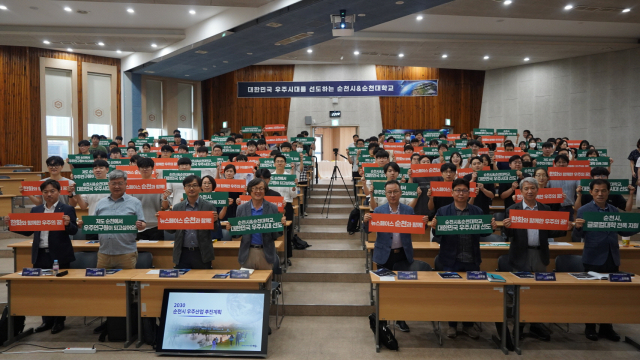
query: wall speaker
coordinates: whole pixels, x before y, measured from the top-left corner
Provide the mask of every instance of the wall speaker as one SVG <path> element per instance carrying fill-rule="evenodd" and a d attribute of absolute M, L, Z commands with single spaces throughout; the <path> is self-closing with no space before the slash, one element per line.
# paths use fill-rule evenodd
<path fill-rule="evenodd" d="M 312 125 L 312 117 L 310 116 L 305 116 L 305 125 Z"/>

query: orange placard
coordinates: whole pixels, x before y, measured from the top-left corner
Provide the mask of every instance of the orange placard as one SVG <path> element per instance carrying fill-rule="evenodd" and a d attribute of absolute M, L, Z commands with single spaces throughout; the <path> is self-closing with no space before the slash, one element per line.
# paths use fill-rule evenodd
<path fill-rule="evenodd" d="M 141 175 L 139 171 L 137 166 L 133 165 L 117 165 L 116 168 L 117 170 L 121 170 L 127 173 L 127 179 L 140 179 Z M 156 175 L 155 167 L 152 173 L 152 178 L 156 178 L 157 174 Z"/>
<path fill-rule="evenodd" d="M 224 162 L 220 165 L 223 170 L 228 164 L 234 165 L 236 169 L 236 173 L 253 173 L 255 164 L 252 162 Z M 258 164 L 259 166 L 259 161 Z"/>
<path fill-rule="evenodd" d="M 40 186 L 44 180 L 40 181 L 21 181 L 21 186 L 23 187 L 22 196 L 33 196 L 42 195 L 42 191 L 40 190 Z M 60 195 L 69 195 L 68 189 L 69 181 L 59 181 L 61 188 Z"/>
<path fill-rule="evenodd" d="M 272 124 L 270 125 L 266 125 L 263 127 L 263 131 L 271 131 L 269 132 L 278 131 L 284 131 L 286 130 L 286 126 L 283 124 Z"/>
<path fill-rule="evenodd" d="M 508 162 L 510 157 L 516 155 L 521 156 L 519 155 L 523 154 L 515 151 L 511 152 L 501 151 L 495 151 L 494 154 L 494 161 L 499 162 Z"/>
<path fill-rule="evenodd" d="M 158 230 L 213 230 L 214 228 L 213 211 L 160 211 L 158 214 Z"/>
<path fill-rule="evenodd" d="M 541 211 L 519 210 L 511 210 L 509 212 L 511 223 L 510 229 L 527 229 L 550 230 L 558 230 L 560 231 L 567 230 L 569 222 L 569 213 L 560 211 Z"/>
<path fill-rule="evenodd" d="M 400 143 L 394 142 L 384 142 L 383 145 L 383 149 L 388 151 L 389 150 L 393 150 L 395 154 L 395 152 L 403 152 L 404 150 L 405 143 L 404 142 Z"/>
<path fill-rule="evenodd" d="M 461 169 L 457 169 L 457 172 L 458 178 L 461 178 L 465 176 L 474 172 L 474 170 L 470 168 L 459 168 Z M 483 167 L 482 171 L 490 171 L 491 169 L 490 167 L 486 166 L 484 167 Z"/>
<path fill-rule="evenodd" d="M 592 168 L 589 167 L 548 167 L 549 180 L 573 180 L 588 179 L 591 177 L 590 173 Z"/>
<path fill-rule="evenodd" d="M 590 167 L 590 161 L 588 160 L 571 160 L 569 164 L 568 163 L 568 167 Z"/>
<path fill-rule="evenodd" d="M 432 181 L 430 184 L 431 196 L 436 197 L 452 197 L 452 182 L 448 182 Z M 476 189 L 476 182 L 470 182 L 470 186 L 469 193 L 470 197 L 476 197 L 475 189 Z"/>
<path fill-rule="evenodd" d="M 246 193 L 246 180 L 240 179 L 216 179 L 216 187 L 214 191 L 225 192 L 239 192 Z"/>
<path fill-rule="evenodd" d="M 410 170 L 411 168 L 411 177 L 437 177 L 442 175 L 440 169 L 442 164 L 412 164 Z"/>
<path fill-rule="evenodd" d="M 65 229 L 63 218 L 64 213 L 12 213 L 8 215 L 10 219 L 9 222 L 9 230 L 12 231 L 64 231 Z"/>
<path fill-rule="evenodd" d="M 579 148 L 580 144 L 583 140 L 567 140 L 568 147 L 571 148 Z"/>
<path fill-rule="evenodd" d="M 278 211 L 283 212 L 284 210 L 285 204 L 284 197 L 270 196 L 264 196 L 264 200 L 265 200 L 278 206 Z M 240 204 L 242 204 L 246 202 L 251 200 L 251 196 L 249 195 L 240 195 L 239 200 L 240 198 Z"/>
<path fill-rule="evenodd" d="M 288 138 L 285 136 L 265 136 L 265 140 L 267 143 L 268 144 L 280 144 L 288 141 Z"/>
<path fill-rule="evenodd" d="M 425 234 L 426 227 L 423 221 L 423 215 L 403 215 L 385 214 L 371 213 L 371 219 L 368 227 L 370 232 L 393 233 L 418 234 Z"/>
<path fill-rule="evenodd" d="M 362 163 L 360 164 L 363 169 L 367 167 L 379 167 L 377 163 Z"/>
<path fill-rule="evenodd" d="M 410 164 L 411 162 L 411 158 L 413 154 L 396 153 L 398 154 L 394 154 L 395 162 L 399 164 Z"/>
<path fill-rule="evenodd" d="M 127 184 L 126 193 L 131 195 L 132 194 L 160 194 L 164 192 L 167 188 L 166 179 L 128 179 Z"/>
<path fill-rule="evenodd" d="M 155 158 L 154 160 L 153 158 L 154 164 L 154 169 L 157 170 L 165 170 L 163 169 L 172 170 L 176 169 L 177 171 L 178 167 L 177 163 L 179 159 L 177 158 Z"/>
<path fill-rule="evenodd" d="M 268 158 L 270 156 L 271 150 L 266 150 L 262 151 L 256 151 L 256 154 L 260 156 L 262 158 Z"/>
<path fill-rule="evenodd" d="M 536 200 L 541 203 L 546 204 L 563 203 L 563 195 L 562 188 L 542 188 L 538 189 L 538 193 L 536 197 Z M 519 202 L 523 201 L 523 197 L 521 193 L 520 189 L 515 189 L 516 202 Z"/>
<path fill-rule="evenodd" d="M 161 147 L 150 147 L 150 152 L 160 153 L 161 151 Z"/>
<path fill-rule="evenodd" d="M 260 161 L 260 157 L 255 157 L 251 156 L 250 158 L 249 156 L 247 162 L 255 164 L 253 165 L 255 166 L 259 166 L 260 164 L 259 159 Z"/>
<path fill-rule="evenodd" d="M 500 143 L 504 142 L 505 138 L 504 136 L 481 136 L 481 141 L 483 144 L 490 143 Z"/>
<path fill-rule="evenodd" d="M 486 148 L 480 148 L 478 151 L 478 155 L 489 154 L 489 149 L 485 147 Z"/>
<path fill-rule="evenodd" d="M 447 136 L 447 140 L 450 141 L 459 140 L 461 135 L 462 134 L 448 134 Z"/>

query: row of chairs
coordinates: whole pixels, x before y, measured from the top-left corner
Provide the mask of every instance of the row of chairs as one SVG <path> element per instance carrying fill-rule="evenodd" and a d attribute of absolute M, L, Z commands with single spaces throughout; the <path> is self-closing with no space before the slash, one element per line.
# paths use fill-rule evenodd
<path fill-rule="evenodd" d="M 558 255 L 555 260 L 556 268 L 552 271 L 557 272 L 584 272 L 585 270 L 582 261 L 582 255 Z M 433 268 L 427 263 L 420 260 L 415 260 L 411 265 L 407 262 L 400 262 L 395 264 L 392 270 L 401 271 L 444 271 L 443 267 L 439 260 L 439 256 L 436 256 L 434 260 L 434 265 L 435 269 Z M 508 255 L 501 255 L 498 260 L 498 269 L 495 271 L 502 272 L 511 272 L 515 270 L 509 265 L 508 259 Z"/>

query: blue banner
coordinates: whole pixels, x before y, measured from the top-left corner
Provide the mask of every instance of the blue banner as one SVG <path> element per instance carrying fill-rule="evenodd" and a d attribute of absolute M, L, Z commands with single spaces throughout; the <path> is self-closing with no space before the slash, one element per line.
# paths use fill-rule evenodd
<path fill-rule="evenodd" d="M 401 80 L 366 80 L 364 81 L 316 81 L 294 82 L 238 82 L 238 98 L 280 98 L 303 97 L 351 97 L 374 96 L 438 96 L 438 80 L 419 80 L 415 81 Z"/>

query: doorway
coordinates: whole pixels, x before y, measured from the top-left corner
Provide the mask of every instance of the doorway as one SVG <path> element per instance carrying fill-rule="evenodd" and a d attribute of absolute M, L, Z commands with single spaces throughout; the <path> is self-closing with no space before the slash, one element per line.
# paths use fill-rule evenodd
<path fill-rule="evenodd" d="M 329 178 L 333 169 L 332 163 L 336 160 L 333 151 L 334 147 L 338 149 L 338 153 L 347 157 L 346 149 L 353 141 L 353 135 L 358 133 L 358 127 L 354 126 L 336 126 L 334 127 L 312 127 L 312 131 L 313 135 L 316 139 L 316 149 L 315 153 L 319 164 L 319 175 L 323 178 Z M 350 165 L 347 160 L 338 155 L 338 164 L 344 178 L 351 178 L 351 170 Z"/>

